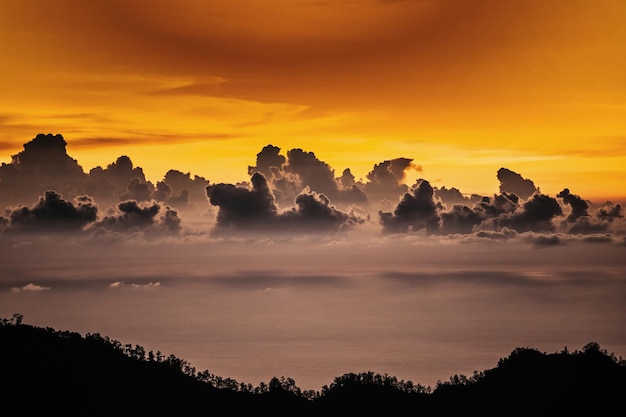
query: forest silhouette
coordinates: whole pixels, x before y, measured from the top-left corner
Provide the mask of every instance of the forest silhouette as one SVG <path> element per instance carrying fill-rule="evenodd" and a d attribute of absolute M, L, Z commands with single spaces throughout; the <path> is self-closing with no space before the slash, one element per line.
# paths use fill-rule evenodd
<path fill-rule="evenodd" d="M 21 313 L 0 320 L 0 416 L 68 415 L 111 416 L 211 415 L 238 416 L 272 415 L 277 416 L 362 416 L 449 415 L 463 413 L 482 415 L 538 415 L 576 413 L 592 413 L 596 415 L 620 415 L 626 405 L 626 361 L 603 349 L 595 342 L 589 342 L 580 350 L 545 353 L 534 348 L 520 347 L 499 360 L 495 368 L 475 372 L 472 376 L 456 375 L 432 387 L 398 379 L 390 375 L 371 372 L 349 373 L 337 377 L 320 391 L 300 389 L 292 378 L 279 376 L 257 386 L 212 374 L 209 370 L 198 371 L 187 361 L 176 356 L 146 350 L 140 345 L 123 344 L 98 333 L 81 334 L 24 324 Z"/>

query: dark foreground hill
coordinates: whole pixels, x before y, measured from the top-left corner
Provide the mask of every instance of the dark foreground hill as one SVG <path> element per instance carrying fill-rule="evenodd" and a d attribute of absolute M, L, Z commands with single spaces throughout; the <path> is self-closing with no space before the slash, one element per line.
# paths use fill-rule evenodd
<path fill-rule="evenodd" d="M 365 416 L 496 415 L 564 415 L 568 413 L 600 415 L 622 415 L 626 409 L 626 362 L 609 354 L 596 343 L 590 342 L 579 351 L 546 354 L 531 348 L 519 348 L 500 360 L 495 368 L 476 373 L 470 377 L 456 375 L 433 388 L 398 380 L 393 376 L 371 373 L 345 374 L 337 378 L 320 392 L 302 392 L 291 378 L 275 378 L 256 387 L 196 370 L 185 361 L 174 356 L 145 351 L 141 346 L 125 345 L 96 333 L 83 336 L 77 333 L 25 325 L 17 314 L 13 319 L 0 320 L 0 416 L 37 416 L 46 415 L 85 416 L 333 416 Z"/>

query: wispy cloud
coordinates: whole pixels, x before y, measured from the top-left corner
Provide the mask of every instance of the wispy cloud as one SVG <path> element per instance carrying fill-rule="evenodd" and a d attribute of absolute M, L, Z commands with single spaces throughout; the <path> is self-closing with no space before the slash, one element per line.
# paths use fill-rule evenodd
<path fill-rule="evenodd" d="M 115 281 L 108 286 L 111 288 L 130 288 L 134 289 L 153 288 L 157 288 L 161 286 L 160 282 L 159 281 L 140 284 L 141 283 L 128 283 L 124 281 Z"/>

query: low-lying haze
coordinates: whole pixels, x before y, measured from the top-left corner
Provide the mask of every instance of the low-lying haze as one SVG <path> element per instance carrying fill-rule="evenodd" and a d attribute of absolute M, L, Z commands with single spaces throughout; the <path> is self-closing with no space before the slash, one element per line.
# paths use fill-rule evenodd
<path fill-rule="evenodd" d="M 626 313 L 626 242 L 622 206 L 617 202 L 590 202 L 566 185 L 556 196 L 542 193 L 539 184 L 505 167 L 493 173 L 501 188 L 493 195 L 466 195 L 452 185 L 435 187 L 425 177 L 406 185 L 406 173 L 421 173 L 421 162 L 403 156 L 375 163 L 365 179 L 355 179 L 347 168 L 339 174 L 309 150 L 294 148 L 285 152 L 270 144 L 258 152 L 255 166 L 244 167 L 239 184 L 217 183 L 172 168 L 157 185 L 147 180 L 128 155 L 86 172 L 65 150 L 66 141 L 59 135 L 39 135 L 0 169 L 0 194 L 4 210 L 0 220 L 0 317 L 23 314 L 27 323 L 82 332 L 97 332 L 118 340 L 183 358 L 197 368 L 255 385 L 274 376 L 291 376 L 301 388 L 317 389 L 346 372 L 375 371 L 430 386 L 455 374 L 490 368 L 515 348 L 527 346 L 549 351 L 580 347 L 593 340 L 617 355 L 626 355 L 626 333 L 622 326 Z"/>

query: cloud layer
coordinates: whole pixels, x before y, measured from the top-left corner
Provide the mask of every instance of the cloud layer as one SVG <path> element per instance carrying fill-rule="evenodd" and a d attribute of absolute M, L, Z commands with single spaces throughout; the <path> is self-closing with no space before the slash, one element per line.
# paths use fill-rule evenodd
<path fill-rule="evenodd" d="M 400 157 L 375 163 L 365 180 L 355 178 L 348 167 L 340 175 L 311 151 L 295 148 L 283 154 L 280 148 L 270 144 L 262 148 L 256 157 L 256 165 L 247 167 L 248 179 L 237 183 L 210 183 L 207 179 L 171 168 L 156 185 L 147 180 L 141 167 L 134 166 L 130 157 L 123 155 L 105 167 L 97 167 L 85 173 L 77 161 L 67 154 L 65 141 L 61 135 L 40 134 L 24 145 L 24 150 L 12 156 L 12 163 L 0 165 L 0 194 L 7 203 L 0 219 L 0 229 L 6 233 L 37 232 L 76 232 L 100 235 L 107 233 L 143 233 L 174 236 L 192 230 L 186 227 L 186 220 L 199 219 L 205 230 L 221 236 L 246 233 L 269 235 L 276 233 L 318 234 L 339 233 L 361 229 L 373 230 L 383 234 L 506 236 L 522 233 L 589 235 L 608 234 L 618 238 L 624 235 L 625 227 L 622 205 L 610 202 L 597 206 L 565 188 L 555 196 L 544 194 L 534 182 L 503 166 L 495 173 L 500 182 L 499 193 L 491 195 L 466 195 L 454 187 L 433 187 L 427 179 L 419 178 L 413 186 L 404 183 L 408 171 L 423 172 L 410 158 Z M 559 244 L 557 239 L 540 240 L 538 245 Z"/>

